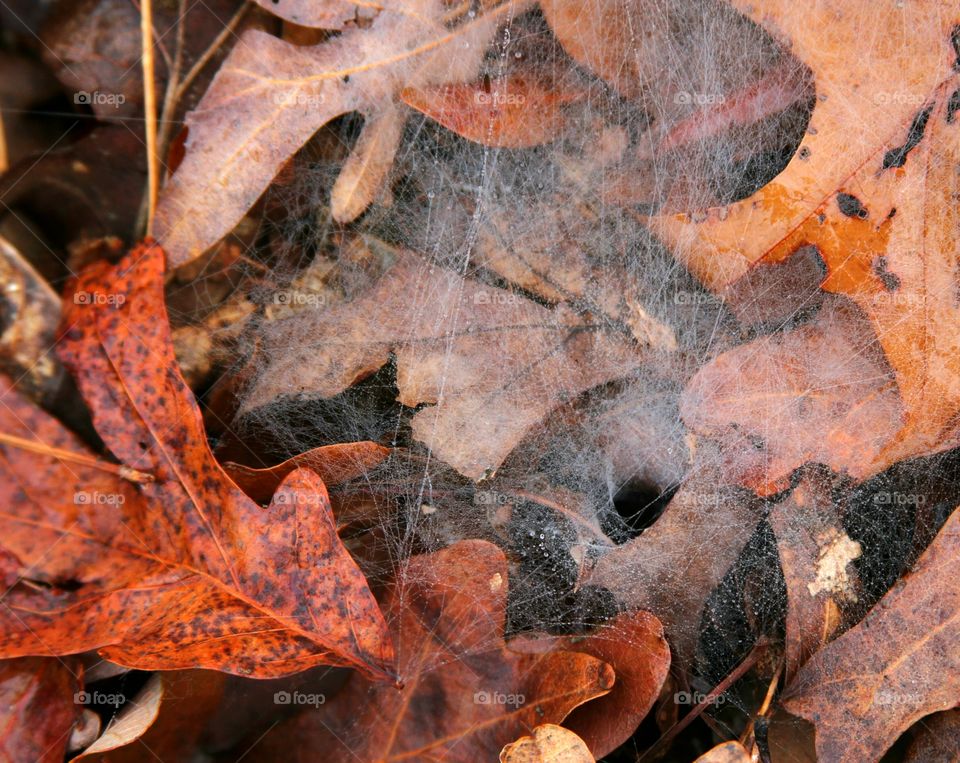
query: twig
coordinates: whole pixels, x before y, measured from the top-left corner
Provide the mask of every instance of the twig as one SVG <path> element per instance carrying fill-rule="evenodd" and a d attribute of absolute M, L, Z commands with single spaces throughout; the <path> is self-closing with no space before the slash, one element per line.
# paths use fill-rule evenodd
<path fill-rule="evenodd" d="M 655 751 L 663 749 L 668 746 L 677 735 L 682 731 L 731 686 L 750 670 L 758 661 L 767 647 L 766 640 L 760 640 L 743 661 L 682 719 L 672 727 L 650 748 L 637 760 L 639 761 L 653 756 Z"/>
<path fill-rule="evenodd" d="M 159 181 L 157 143 L 157 121 L 154 71 L 152 8 L 152 0 L 141 0 L 141 25 L 142 63 L 144 86 L 144 113 L 145 119 L 148 177 L 148 199 L 146 231 L 149 236 L 151 232 L 157 204 Z"/>
<path fill-rule="evenodd" d="M 107 462 L 88 455 L 54 447 L 35 441 L 4 433 L 0 433 L 0 442 L 27 451 L 49 456 L 62 461 L 98 469 L 114 474 L 124 479 L 140 484 L 154 482 L 153 475 L 134 469 L 125 465 Z"/>

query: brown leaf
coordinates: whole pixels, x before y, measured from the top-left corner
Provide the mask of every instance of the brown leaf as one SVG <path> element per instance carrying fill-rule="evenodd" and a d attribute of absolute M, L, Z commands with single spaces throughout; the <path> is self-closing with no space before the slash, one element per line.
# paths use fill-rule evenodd
<path fill-rule="evenodd" d="M 370 6 L 361 5 L 345 0 L 324 0 L 320 3 L 315 0 L 254 0 L 265 10 L 285 20 L 301 26 L 329 29 L 341 29 L 351 20 L 364 16 L 368 18 L 374 14 Z"/>
<path fill-rule="evenodd" d="M 954 266 L 958 250 L 957 167 L 960 157 L 959 125 L 949 105 L 960 85 L 955 66 L 955 39 L 960 13 L 951 3 L 929 0 L 911 5 L 906 19 L 897 8 L 855 7 L 837 1 L 819 5 L 814 13 L 784 0 L 758 6 L 738 0 L 734 4 L 757 21 L 792 42 L 794 53 L 810 67 L 816 78 L 817 102 L 801 146 L 784 171 L 749 199 L 699 215 L 662 216 L 654 221 L 655 231 L 678 248 L 684 263 L 714 291 L 730 294 L 751 268 L 784 260 L 803 246 L 816 246 L 828 270 L 823 289 L 851 297 L 870 320 L 895 377 L 905 412 L 895 426 L 886 421 L 881 439 L 868 436 L 869 445 L 852 466 L 851 474 L 863 477 L 902 459 L 955 447 L 960 440 L 955 420 L 960 407 L 955 339 L 960 322 L 954 296 Z M 863 30 L 865 23 L 891 31 L 880 48 Z M 850 130 L 851 121 L 871 127 L 866 131 Z"/>
<path fill-rule="evenodd" d="M 372 442 L 357 442 L 319 447 L 293 457 L 272 467 L 257 469 L 231 462 L 223 464 L 224 471 L 244 492 L 259 503 L 266 503 L 289 474 L 299 468 L 309 469 L 317 474 L 327 486 L 334 486 L 360 476 L 379 464 L 391 454 L 389 449 Z"/>
<path fill-rule="evenodd" d="M 315 760 L 314 750 L 323 750 L 328 761 L 436 759 L 467 763 L 494 758 L 503 746 L 540 723 L 559 723 L 574 707 L 609 692 L 615 681 L 611 666 L 587 654 L 563 651 L 529 654 L 513 653 L 503 642 L 507 585 L 507 564 L 501 550 L 484 541 L 465 541 L 433 554 L 413 557 L 404 571 L 404 581 L 393 589 L 387 608 L 398 646 L 402 689 L 353 680 L 318 712 L 307 710 L 266 737 L 251 754 L 258 760 Z"/>
<path fill-rule="evenodd" d="M 503 748 L 499 758 L 502 763 L 594 763 L 595 759 L 583 741 L 577 735 L 561 726 L 553 724 L 544 724 L 533 728 L 532 735 L 522 737 Z"/>
<path fill-rule="evenodd" d="M 101 436 L 129 473 L 149 472 L 154 481 L 134 483 L 98 469 L 3 445 L 0 475 L 5 510 L 1 517 L 6 548 L 20 560 L 20 576 L 45 583 L 43 587 L 19 586 L 8 594 L 0 622 L 0 650 L 4 655 L 59 654 L 98 649 L 106 659 L 143 670 L 203 667 L 259 676 L 284 675 L 318 663 L 354 666 L 379 679 L 391 675 L 392 650 L 384 621 L 363 576 L 338 539 L 325 487 L 315 473 L 299 468 L 286 477 L 266 511 L 244 495 L 218 466 L 207 444 L 198 407 L 176 368 L 163 301 L 163 252 L 146 244 L 112 268 L 103 263 L 84 272 L 68 300 L 61 357 L 75 376 Z M 26 440 L 91 458 L 82 444 L 49 416 L 17 396 L 8 382 L 3 388 L 2 430 Z"/>
<path fill-rule="evenodd" d="M 887 364 L 875 346 L 873 334 L 861 315 L 846 302 L 826 302 L 814 320 L 788 331 L 761 337 L 720 355 L 699 370 L 686 389 L 681 400 L 681 416 L 694 432 L 720 440 L 730 462 L 730 471 L 759 492 L 768 494 L 785 488 L 784 480 L 798 467 L 811 460 L 861 479 L 869 475 L 890 435 L 903 421 L 902 405 Z"/>
<path fill-rule="evenodd" d="M 6 761 L 37 761 L 41 763 L 61 763 L 66 753 L 71 729 L 79 717 L 81 705 L 75 702 L 75 693 L 80 689 L 79 666 L 72 660 L 63 661 L 43 656 L 0 661 L 0 758 Z"/>
<path fill-rule="evenodd" d="M 960 710 L 950 710 L 928 716 L 918 724 L 917 733 L 904 758 L 905 763 L 955 763 L 960 760 Z"/>
<path fill-rule="evenodd" d="M 220 700 L 224 679 L 223 674 L 206 671 L 174 671 L 154 674 L 133 700 L 124 706 L 120 713 L 97 740 L 72 761 L 94 763 L 132 763 L 143 760 L 146 754 L 160 760 L 178 760 L 191 753 L 206 719 L 215 709 Z"/>
<path fill-rule="evenodd" d="M 514 644 L 515 649 L 528 648 L 532 650 L 559 648 L 574 650 L 591 655 L 609 664 L 615 672 L 616 682 L 610 693 L 576 708 L 563 722 L 563 726 L 575 732 L 587 745 L 592 755 L 599 759 L 610 753 L 628 740 L 649 712 L 659 695 L 670 668 L 670 651 L 660 622 L 648 612 L 640 611 L 621 615 L 615 620 L 602 626 L 589 635 L 537 640 L 524 647 Z"/>
<path fill-rule="evenodd" d="M 405 87 L 420 87 L 474 77 L 486 43 L 502 16 L 515 6 L 512 1 L 467 20 L 451 31 L 444 24 L 445 5 L 442 0 L 418 0 L 407 7 L 382 9 L 367 28 L 348 28 L 340 35 L 316 46 L 298 47 L 259 31 L 246 32 L 228 56 L 197 109 L 186 118 L 189 131 L 186 157 L 162 192 L 153 230 L 175 265 L 196 257 L 232 229 L 263 192 L 287 160 L 326 122 L 349 111 L 358 111 L 371 121 L 394 107 L 395 97 Z M 363 164 L 372 162 L 381 169 L 397 143 L 367 140 L 379 147 Z M 361 205 L 344 203 L 341 208 L 342 220 Z M 369 190 L 356 198 L 369 200 Z"/>
<path fill-rule="evenodd" d="M 565 122 L 561 107 L 585 96 L 585 92 L 566 91 L 559 82 L 545 83 L 531 76 L 515 75 L 473 83 L 451 84 L 430 88 L 404 88 L 400 97 L 409 105 L 465 138 L 487 146 L 510 148 L 529 148 L 556 139 Z"/>
<path fill-rule="evenodd" d="M 751 758 L 741 743 L 734 741 L 730 741 L 718 745 L 696 759 L 695 763 L 750 763 Z"/>
<path fill-rule="evenodd" d="M 730 487 L 707 470 L 694 467 L 693 472 L 696 476 L 680 488 L 657 521 L 639 536 L 611 550 L 598 560 L 588 582 L 608 588 L 627 606 L 649 610 L 663 623 L 679 664 L 684 667 L 692 657 L 699 631 L 700 616 L 708 597 L 737 559 L 753 532 L 760 517 L 758 502 L 745 491 Z"/>
<path fill-rule="evenodd" d="M 952 708 L 960 701 L 960 613 L 960 590 L 955 583 L 960 572 L 960 512 L 955 511 L 909 574 L 880 600 L 863 621 L 815 654 L 800 671 L 795 681 L 787 687 L 783 701 L 786 709 L 813 722 L 816 727 L 816 746 L 819 759 L 839 762 L 877 760 L 909 726 L 924 715 Z"/>
<path fill-rule="evenodd" d="M 410 252 L 389 250 L 395 263 L 372 287 L 352 301 L 268 326 L 264 342 L 269 361 L 245 399 L 244 412 L 270 403 L 282 395 L 311 393 L 328 398 L 377 370 L 395 355 L 400 402 L 408 406 L 431 403 L 412 418 L 413 436 L 433 449 L 435 455 L 474 480 L 493 473 L 521 439 L 550 411 L 589 388 L 625 374 L 642 362 L 642 352 L 633 343 L 560 307 L 550 310 L 519 295 L 434 267 Z"/>
<path fill-rule="evenodd" d="M 847 566 L 861 555 L 860 545 L 848 537 L 832 503 L 828 484 L 807 474 L 784 500 L 778 503 L 770 513 L 769 522 L 775 534 L 787 590 L 787 604 L 785 644 L 785 671 L 788 682 L 809 657 L 829 641 L 840 624 L 840 607 L 857 599 L 857 574 Z"/>

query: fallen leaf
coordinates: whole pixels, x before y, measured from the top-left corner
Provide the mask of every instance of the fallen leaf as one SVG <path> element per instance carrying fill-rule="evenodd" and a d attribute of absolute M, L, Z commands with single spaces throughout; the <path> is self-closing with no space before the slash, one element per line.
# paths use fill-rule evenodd
<path fill-rule="evenodd" d="M 794 470 L 811 460 L 860 479 L 869 476 L 891 433 L 901 426 L 904 416 L 901 400 L 886 361 L 875 345 L 870 327 L 857 310 L 842 300 L 826 302 L 814 319 L 795 328 L 764 336 L 730 350 L 702 367 L 690 382 L 681 399 L 681 417 L 694 432 L 718 440 L 729 458 L 730 472 L 764 495 L 780 491 Z"/>
<path fill-rule="evenodd" d="M 94 743 L 73 759 L 72 763 L 118 763 L 142 761 L 145 755 L 150 755 L 159 760 L 177 760 L 190 753 L 201 731 L 203 722 L 215 709 L 220 700 L 224 681 L 224 674 L 205 671 L 174 671 L 154 674 L 133 700 L 124 705 L 120 713 Z"/>
<path fill-rule="evenodd" d="M 960 653 L 955 646 L 960 642 L 960 592 L 955 583 L 960 571 L 960 511 L 955 511 L 914 567 L 866 616 L 860 623 L 812 656 L 786 690 L 782 701 L 787 710 L 815 723 L 818 759 L 842 762 L 879 759 L 911 724 L 926 715 L 953 708 L 960 700 Z"/>
<path fill-rule="evenodd" d="M 862 554 L 860 545 L 847 537 L 828 492 L 830 485 L 807 474 L 784 500 L 778 503 L 770 513 L 769 521 L 777 540 L 778 551 L 787 589 L 787 610 L 785 626 L 785 672 L 787 681 L 791 680 L 806 660 L 830 640 L 841 623 L 840 607 L 857 599 L 856 573 L 847 566 Z"/>
<path fill-rule="evenodd" d="M 375 124 L 378 117 L 396 107 L 396 99 L 401 89 L 471 79 L 476 71 L 487 43 L 497 25 L 520 4 L 510 1 L 466 20 L 451 30 L 444 23 L 447 8 L 442 0 L 420 0 L 403 7 L 381 9 L 366 28 L 346 28 L 341 35 L 315 46 L 300 47 L 255 30 L 242 34 L 195 111 L 186 117 L 189 130 L 185 158 L 162 191 L 153 229 L 174 265 L 195 258 L 233 228 L 263 192 L 287 160 L 327 121 L 354 110 Z M 390 129 L 390 140 L 359 139 L 362 146 L 372 142 L 378 146 L 359 163 L 377 167 L 376 177 L 366 174 L 362 199 L 352 198 L 341 207 L 341 222 L 371 201 L 370 190 L 379 186 L 399 139 L 399 131 Z"/>
<path fill-rule="evenodd" d="M 402 583 L 394 587 L 385 608 L 395 633 L 402 689 L 353 680 L 317 712 L 308 709 L 270 734 L 250 753 L 255 760 L 276 760 L 280 755 L 293 760 L 313 760 L 319 748 L 328 761 L 438 759 L 467 763 L 494 758 L 505 745 L 541 723 L 560 723 L 575 707 L 609 692 L 614 685 L 614 670 L 604 662 L 581 652 L 559 651 L 531 654 L 513 653 L 503 641 L 508 586 L 506 560 L 499 548 L 482 541 L 464 541 L 435 553 L 409 559 Z"/>
<path fill-rule="evenodd" d="M 499 756 L 500 763 L 594 763 L 595 759 L 583 741 L 574 733 L 556 724 L 544 724 L 534 728 L 531 735 L 522 737 L 504 747 Z"/>
<path fill-rule="evenodd" d="M 81 705 L 75 702 L 75 694 L 80 688 L 79 667 L 71 660 L 63 661 L 42 656 L 0 661 L 0 757 L 7 761 L 37 761 L 41 763 L 61 763 L 66 753 L 71 730 L 80 715 Z"/>
<path fill-rule="evenodd" d="M 338 538 L 325 486 L 314 473 L 299 468 L 286 477 L 266 511 L 245 496 L 221 470 L 207 444 L 198 407 L 176 368 L 163 301 L 163 252 L 147 243 L 113 267 L 104 263 L 87 269 L 74 285 L 74 294 L 87 294 L 83 300 L 68 299 L 60 353 L 90 407 L 95 426 L 127 475 L 149 472 L 154 481 L 134 483 L 104 470 L 76 464 L 77 457 L 93 460 L 87 449 L 59 423 L 17 395 L 8 381 L 3 387 L 2 431 L 36 444 L 31 451 L 3 444 L 0 471 L 5 510 L 0 518 L 6 550 L 19 559 L 21 577 L 44 582 L 42 588 L 19 586 L 8 593 L 0 620 L 0 651 L 6 656 L 69 653 L 97 649 L 105 659 L 140 669 L 211 668 L 247 675 L 278 676 L 321 663 L 353 666 L 378 679 L 391 676 L 392 650 L 383 619 L 364 578 Z M 42 451 L 51 446 L 74 454 L 66 462 Z"/>
<path fill-rule="evenodd" d="M 918 724 L 917 733 L 904 758 L 905 763 L 956 763 L 960 758 L 960 710 L 950 710 L 928 716 Z"/>
<path fill-rule="evenodd" d="M 509 148 L 527 148 L 543 144 L 558 138 L 564 122 L 562 107 L 586 95 L 586 93 L 563 89 L 558 83 L 546 83 L 533 76 L 512 75 L 471 83 L 451 84 L 430 88 L 405 88 L 400 95 L 404 102 L 433 119 L 446 128 L 470 140 L 487 146 Z"/>
<path fill-rule="evenodd" d="M 605 623 L 587 635 L 538 640 L 529 646 L 540 649 L 569 649 L 588 654 L 609 664 L 615 672 L 616 682 L 609 693 L 577 708 L 563 721 L 563 726 L 577 734 L 586 744 L 592 755 L 598 759 L 608 755 L 629 739 L 656 702 L 668 673 L 671 662 L 670 650 L 663 633 L 663 625 L 649 612 L 639 611 L 621 615 L 611 622 Z"/>
<path fill-rule="evenodd" d="M 609 551 L 599 559 L 587 582 L 608 588 L 624 606 L 650 611 L 662 622 L 680 666 L 686 666 L 692 658 L 699 630 L 700 617 L 708 597 L 735 562 L 752 534 L 761 517 L 758 502 L 745 491 L 729 486 L 707 470 L 694 466 L 693 473 L 699 475 L 681 486 L 656 522 L 639 536 Z"/>
<path fill-rule="evenodd" d="M 750 763 L 751 757 L 740 743 L 735 741 L 731 741 L 718 745 L 696 759 L 695 763 Z"/>
<path fill-rule="evenodd" d="M 389 449 L 372 442 L 357 442 L 319 447 L 293 457 L 275 466 L 257 469 L 231 462 L 223 463 L 223 469 L 235 484 L 258 503 L 266 503 L 289 474 L 297 469 L 304 468 L 315 472 L 327 486 L 334 486 L 363 475 L 386 459 L 391 454 Z"/>
<path fill-rule="evenodd" d="M 658 234 L 675 245 L 683 262 L 714 291 L 727 294 L 752 268 L 782 261 L 804 246 L 816 246 L 828 269 L 822 288 L 851 297 L 870 320 L 881 348 L 894 373 L 905 413 L 895 428 L 886 423 L 883 439 L 873 439 L 850 473 L 863 478 L 901 459 L 955 447 L 960 439 L 955 420 L 960 407 L 956 339 L 960 318 L 954 299 L 954 265 L 957 255 L 957 166 L 960 156 L 957 122 L 949 105 L 960 84 L 954 65 L 956 30 L 960 24 L 960 10 L 941 0 L 926 0 L 906 10 L 828 2 L 812 10 L 782 0 L 759 7 L 739 0 L 733 5 L 793 44 L 793 52 L 810 67 L 816 77 L 817 103 L 801 146 L 784 171 L 749 199 L 698 215 L 662 216 L 651 222 Z M 865 24 L 889 31 L 880 47 L 863 30 Z M 852 121 L 871 128 L 861 132 L 850 127 Z"/>

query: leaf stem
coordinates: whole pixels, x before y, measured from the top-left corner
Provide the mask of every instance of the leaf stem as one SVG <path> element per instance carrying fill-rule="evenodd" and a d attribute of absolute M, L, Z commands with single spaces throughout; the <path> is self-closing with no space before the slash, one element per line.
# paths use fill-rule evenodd
<path fill-rule="evenodd" d="M 0 442 L 23 450 L 49 456 L 67 462 L 94 468 L 114 474 L 129 481 L 140 484 L 150 483 L 155 480 L 153 475 L 137 470 L 122 464 L 115 464 L 84 454 L 47 445 L 43 443 L 0 432 Z"/>

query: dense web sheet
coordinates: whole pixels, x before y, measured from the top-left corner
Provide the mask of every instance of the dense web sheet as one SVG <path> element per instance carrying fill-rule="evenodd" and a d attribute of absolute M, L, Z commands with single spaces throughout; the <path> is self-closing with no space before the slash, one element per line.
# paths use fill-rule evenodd
<path fill-rule="evenodd" d="M 838 596 L 851 609 L 868 607 L 913 557 L 913 543 L 889 544 L 893 525 L 929 538 L 945 517 L 953 487 L 914 486 L 917 474 L 949 464 L 950 454 L 875 477 L 868 467 L 853 475 L 816 449 L 829 434 L 882 438 L 860 420 L 834 424 L 838 404 L 830 395 L 894 377 L 871 332 L 845 331 L 838 345 L 829 332 L 861 321 L 851 301 L 822 291 L 827 266 L 815 247 L 798 247 L 790 257 L 757 267 L 724 291 L 691 275 L 682 237 L 664 242 L 655 223 L 676 213 L 693 220 L 716 215 L 770 183 L 797 154 L 819 92 L 813 72 L 785 44 L 725 3 L 626 3 L 545 3 L 500 8 L 486 35 L 464 34 L 464 46 L 483 45 L 477 68 L 452 88 L 421 83 L 400 95 L 391 124 L 350 113 L 325 126 L 282 172 L 253 216 L 265 268 L 243 292 L 258 309 L 233 348 L 232 387 L 241 401 L 220 446 L 227 457 L 259 463 L 337 441 L 369 439 L 398 448 L 386 462 L 336 493 L 347 513 L 350 540 L 374 583 L 409 585 L 410 558 L 467 539 L 488 539 L 506 551 L 510 566 L 507 632 L 575 633 L 610 621 L 618 611 L 648 607 L 664 621 L 677 659 L 671 673 L 678 692 L 706 692 L 747 656 L 758 637 L 782 638 L 788 593 L 780 563 L 784 546 L 765 517 L 800 485 L 836 508 L 832 523 L 860 574 Z M 691 431 L 701 403 L 788 389 L 819 400 L 801 415 L 778 409 L 721 446 Z M 345 162 L 384 163 L 367 144 L 395 132 L 396 146 L 367 205 L 341 196 Z M 750 686 L 711 710 L 729 728 L 739 730 L 767 687 Z M 479 4 L 443 7 L 443 27 L 454 35 L 491 13 Z M 738 346 L 736 378 L 729 386 L 694 374 Z M 784 455 L 756 431 L 801 443 Z M 797 371 L 805 353 L 820 361 L 820 369 Z"/>

